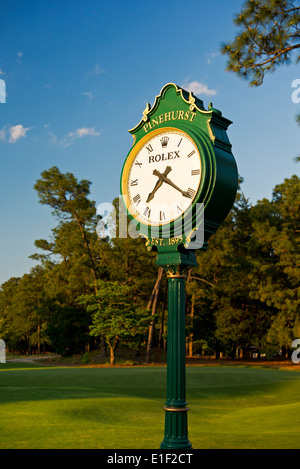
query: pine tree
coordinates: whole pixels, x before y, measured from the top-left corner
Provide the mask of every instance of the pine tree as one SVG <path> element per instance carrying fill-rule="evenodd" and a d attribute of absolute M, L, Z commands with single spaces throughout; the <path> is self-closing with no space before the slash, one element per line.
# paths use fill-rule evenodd
<path fill-rule="evenodd" d="M 295 175 L 274 188 L 272 200 L 267 202 L 266 198 L 258 203 L 253 209 L 254 214 L 253 235 L 260 246 L 261 257 L 257 257 L 253 277 L 251 283 L 252 297 L 258 299 L 273 310 L 271 326 L 268 335 L 269 342 L 275 345 L 283 346 L 287 349 L 291 347 L 292 339 L 300 337 L 300 273 L 299 269 L 300 261 L 299 249 L 300 237 L 300 178 Z"/>
<path fill-rule="evenodd" d="M 74 175 L 70 173 L 62 174 L 57 167 L 53 167 L 41 173 L 41 178 L 35 183 L 34 188 L 38 194 L 40 203 L 44 205 L 49 205 L 53 210 L 53 214 L 59 219 L 59 225 L 54 230 L 54 239 L 51 243 L 44 240 L 37 240 L 35 244 L 39 248 L 44 249 L 55 255 L 58 255 L 65 260 L 71 265 L 76 255 L 84 260 L 81 267 L 85 264 L 89 270 L 95 285 L 98 278 L 97 263 L 95 253 L 92 249 L 97 240 L 95 229 L 97 221 L 95 203 L 89 199 L 90 187 L 90 182 L 86 180 L 77 181 Z"/>
<path fill-rule="evenodd" d="M 300 55 L 297 55 L 297 51 L 300 47 L 300 9 L 299 0 L 290 1 L 282 0 L 247 0 L 244 4 L 242 10 L 235 17 L 234 22 L 240 29 L 233 41 L 223 44 L 222 49 L 222 53 L 228 55 L 228 61 L 227 70 L 237 73 L 240 76 L 249 79 L 251 85 L 258 86 L 262 84 L 266 73 L 274 71 L 277 66 L 291 63 L 294 54 L 296 57 L 296 61 L 299 61 Z"/>

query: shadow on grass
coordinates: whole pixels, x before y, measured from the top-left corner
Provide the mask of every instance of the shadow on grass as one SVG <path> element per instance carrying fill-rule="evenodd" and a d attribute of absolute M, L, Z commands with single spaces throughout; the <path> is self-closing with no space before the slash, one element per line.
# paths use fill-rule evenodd
<path fill-rule="evenodd" d="M 69 399 L 80 399 L 114 397 L 129 397 L 166 400 L 166 367 L 103 368 L 45 367 L 41 365 L 18 363 L 0 364 L 0 404 L 12 402 Z M 300 379 L 300 374 L 290 371 L 244 367 L 207 367 L 187 367 L 187 394 L 188 400 L 215 399 L 232 399 L 242 397 L 248 398 L 271 394 L 281 393 L 282 386 L 288 381 L 295 381 L 298 387 Z"/>

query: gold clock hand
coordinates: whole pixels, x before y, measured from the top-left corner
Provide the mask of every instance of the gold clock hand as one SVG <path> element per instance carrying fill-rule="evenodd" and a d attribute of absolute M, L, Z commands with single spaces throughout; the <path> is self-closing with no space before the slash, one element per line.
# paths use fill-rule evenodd
<path fill-rule="evenodd" d="M 163 183 L 163 181 L 159 180 L 158 180 L 153 190 L 148 196 L 147 200 L 146 201 L 147 203 L 151 201 L 153 199 L 156 192 Z"/>
<path fill-rule="evenodd" d="M 163 181 L 159 179 L 156 184 L 153 190 L 148 196 L 146 203 L 147 201 L 147 203 L 153 199 L 156 192 L 163 183 Z M 169 166 L 167 166 L 163 174 L 165 176 L 173 169 Z M 154 170 L 153 173 L 154 175 Z"/>
<path fill-rule="evenodd" d="M 154 170 L 153 173 L 154 174 L 159 177 L 159 180 L 164 182 L 170 185 L 181 193 L 184 197 L 191 198 L 191 196 L 188 192 L 184 191 L 181 189 L 176 185 L 167 177 L 163 174 L 156 170 Z"/>

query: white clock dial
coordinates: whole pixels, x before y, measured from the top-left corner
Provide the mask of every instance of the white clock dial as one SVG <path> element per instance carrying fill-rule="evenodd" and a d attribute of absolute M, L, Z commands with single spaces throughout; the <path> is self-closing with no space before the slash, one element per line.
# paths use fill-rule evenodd
<path fill-rule="evenodd" d="M 193 202 L 199 188 L 201 177 L 201 161 L 199 151 L 192 139 L 185 132 L 175 129 L 160 129 L 159 131 L 155 131 L 138 147 L 138 151 L 133 152 L 133 156 L 129 162 L 130 166 L 127 175 L 127 185 L 125 189 L 128 209 L 137 220 L 148 225 L 164 225 L 181 216 Z"/>

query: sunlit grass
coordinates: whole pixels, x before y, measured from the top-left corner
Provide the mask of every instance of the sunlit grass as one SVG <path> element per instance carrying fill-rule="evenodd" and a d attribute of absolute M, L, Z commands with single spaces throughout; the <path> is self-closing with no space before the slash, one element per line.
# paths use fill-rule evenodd
<path fill-rule="evenodd" d="M 166 367 L 99 368 L 49 367 L 8 363 L 0 365 L 0 448 L 57 448 L 158 449 L 163 438 L 164 428 L 164 413 L 162 409 L 166 396 Z M 259 368 L 206 366 L 202 367 L 187 367 L 187 399 L 189 407 L 189 437 L 194 449 L 210 448 L 299 448 L 297 429 L 300 418 L 300 404 L 298 397 L 300 372 Z"/>

